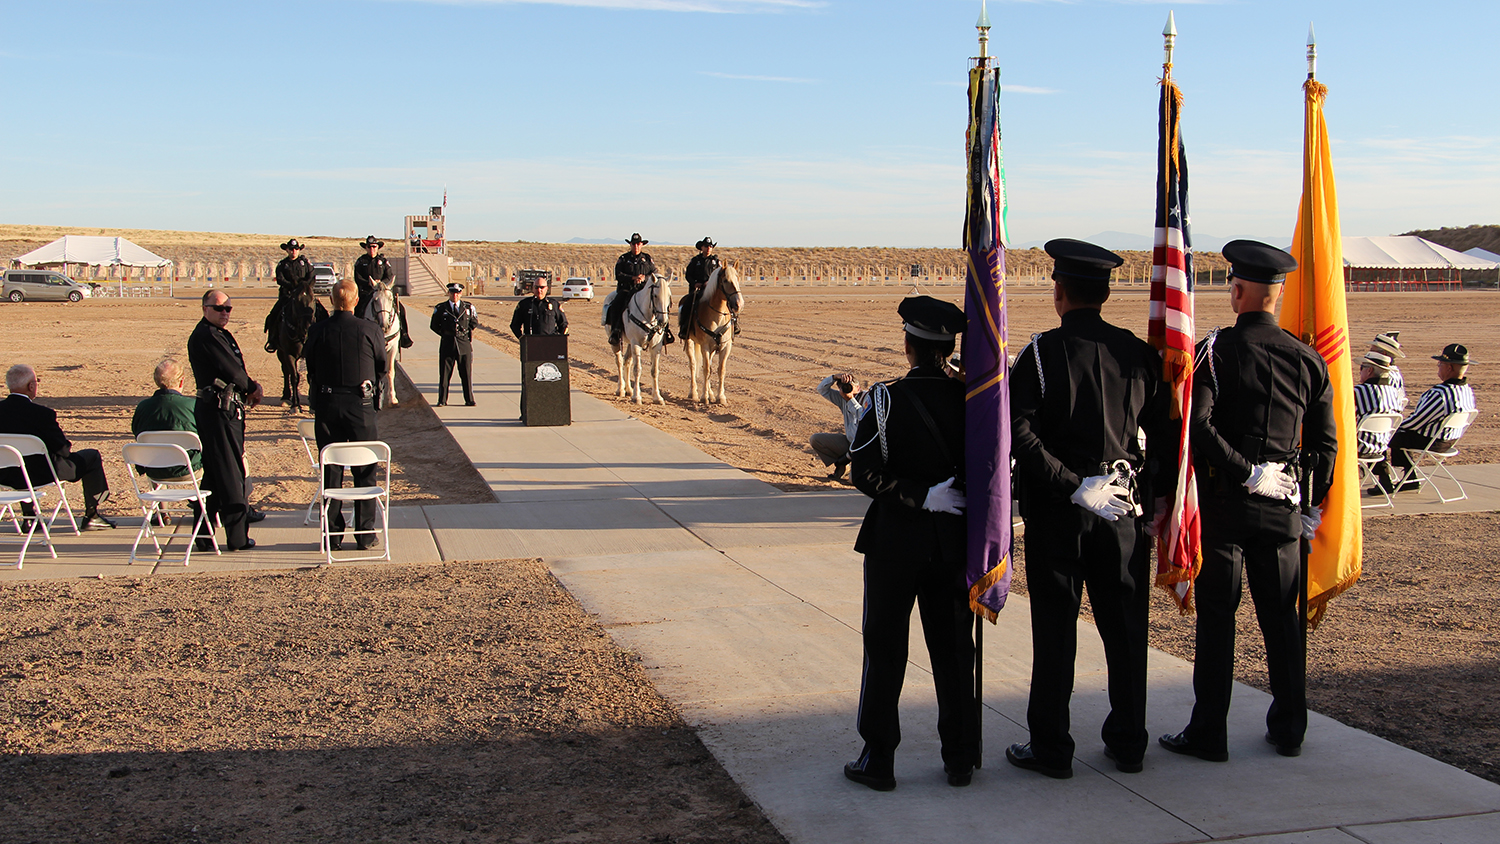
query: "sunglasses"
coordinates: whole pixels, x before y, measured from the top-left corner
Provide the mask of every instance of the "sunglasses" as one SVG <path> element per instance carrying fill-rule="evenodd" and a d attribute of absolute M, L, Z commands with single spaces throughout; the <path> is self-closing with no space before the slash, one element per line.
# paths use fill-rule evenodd
<path fill-rule="evenodd" d="M 232 305 L 209 305 L 208 308 L 220 313 L 228 314 L 232 312 Z"/>

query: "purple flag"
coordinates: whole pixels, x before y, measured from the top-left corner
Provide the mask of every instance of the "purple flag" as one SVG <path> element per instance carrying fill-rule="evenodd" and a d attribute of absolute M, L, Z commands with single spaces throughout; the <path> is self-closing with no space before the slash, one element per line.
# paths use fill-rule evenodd
<path fill-rule="evenodd" d="M 964 242 L 968 255 L 965 309 L 967 319 L 962 358 L 966 377 L 965 454 L 967 509 L 967 556 L 966 575 L 971 609 L 993 623 L 1005 602 L 1011 579 L 1012 524 L 1007 341 L 1004 256 L 1007 206 L 1004 177 L 999 114 L 1000 73 L 982 59 L 969 75 L 968 178 Z"/>

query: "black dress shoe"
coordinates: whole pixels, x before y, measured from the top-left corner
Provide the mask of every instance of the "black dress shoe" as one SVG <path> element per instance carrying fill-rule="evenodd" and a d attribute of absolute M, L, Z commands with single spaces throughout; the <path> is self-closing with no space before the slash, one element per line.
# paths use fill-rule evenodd
<path fill-rule="evenodd" d="M 833 470 L 828 477 L 833 480 L 840 480 L 844 475 L 849 462 L 846 461 L 837 461 L 834 465 Z"/>
<path fill-rule="evenodd" d="M 1211 750 L 1194 745 L 1186 736 L 1185 730 L 1177 734 L 1161 736 L 1158 741 L 1163 748 L 1178 754 L 1193 756 L 1206 761 L 1217 762 L 1227 762 L 1229 757 L 1227 750 Z"/>
<path fill-rule="evenodd" d="M 1116 767 L 1119 772 L 1126 773 L 1140 773 L 1143 769 L 1143 761 L 1139 760 L 1132 762 L 1123 761 L 1122 757 L 1115 752 L 1113 748 L 1106 746 L 1104 754 L 1107 758 L 1115 762 Z"/>
<path fill-rule="evenodd" d="M 892 771 L 888 766 L 872 764 L 872 760 L 869 752 L 863 752 L 859 759 L 845 764 L 843 771 L 846 778 L 876 791 L 887 792 L 894 790 L 897 784 Z"/>
<path fill-rule="evenodd" d="M 471 400 L 465 402 L 465 406 L 473 407 L 477 405 L 477 402 Z"/>
<path fill-rule="evenodd" d="M 1052 778 L 1061 779 L 1071 778 L 1074 772 L 1071 765 L 1064 767 L 1056 767 L 1045 765 L 1036 759 L 1030 742 L 1013 744 L 1006 749 L 1006 758 L 1011 764 L 1024 769 L 1031 770 Z"/>
<path fill-rule="evenodd" d="M 961 768 L 945 765 L 944 768 L 948 784 L 953 787 L 966 787 L 970 785 L 972 780 L 973 771 L 972 767 L 967 767 Z"/>
<path fill-rule="evenodd" d="M 379 536 L 365 536 L 356 539 L 356 545 L 359 550 L 367 550 L 379 548 L 381 544 Z"/>
<path fill-rule="evenodd" d="M 246 509 L 245 514 L 245 521 L 249 522 L 253 524 L 257 522 L 262 522 L 266 520 L 266 514 L 252 507 Z"/>
<path fill-rule="evenodd" d="M 205 553 L 212 552 L 214 549 L 213 541 L 209 538 L 205 537 L 199 537 L 195 539 L 195 550 Z"/>
<path fill-rule="evenodd" d="M 247 538 L 246 543 L 242 546 L 234 547 L 236 546 L 229 546 L 230 551 L 250 550 L 257 546 L 254 538 Z"/>
<path fill-rule="evenodd" d="M 447 405 L 447 401 L 438 401 L 435 406 L 438 407 L 443 407 Z"/>
<path fill-rule="evenodd" d="M 329 540 L 329 546 L 332 551 L 342 551 L 342 537 L 331 537 Z"/>
<path fill-rule="evenodd" d="M 115 528 L 116 524 L 111 520 L 96 512 L 86 514 L 79 528 L 84 531 L 111 529 Z"/>
<path fill-rule="evenodd" d="M 1299 757 L 1301 754 L 1301 744 L 1284 744 L 1277 742 L 1268 732 L 1265 736 L 1265 741 L 1275 747 L 1277 754 L 1286 757 Z"/>

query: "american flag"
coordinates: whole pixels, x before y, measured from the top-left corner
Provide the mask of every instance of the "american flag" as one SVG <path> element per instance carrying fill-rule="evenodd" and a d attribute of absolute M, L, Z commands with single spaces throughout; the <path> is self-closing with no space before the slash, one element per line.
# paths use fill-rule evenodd
<path fill-rule="evenodd" d="M 1163 354 L 1165 381 L 1172 386 L 1172 416 L 1181 420 L 1176 490 L 1157 536 L 1158 561 L 1156 583 L 1172 595 L 1183 615 L 1192 612 L 1192 585 L 1201 565 L 1200 513 L 1190 450 L 1190 401 L 1193 389 L 1194 339 L 1193 267 L 1189 227 L 1187 161 L 1181 135 L 1180 111 L 1183 96 L 1172 80 L 1168 64 L 1161 85 L 1155 239 L 1147 339 Z"/>

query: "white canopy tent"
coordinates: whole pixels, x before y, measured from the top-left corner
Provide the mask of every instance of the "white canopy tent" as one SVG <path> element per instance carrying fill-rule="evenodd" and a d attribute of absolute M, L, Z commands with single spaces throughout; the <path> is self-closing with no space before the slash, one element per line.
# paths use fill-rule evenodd
<path fill-rule="evenodd" d="M 95 266 L 123 266 L 157 268 L 171 265 L 171 261 L 153 253 L 122 237 L 67 235 L 15 259 L 16 263 L 26 266 L 48 266 L 77 264 Z"/>
<path fill-rule="evenodd" d="M 1464 252 L 1463 254 L 1485 261 L 1491 262 L 1494 267 L 1500 267 L 1500 255 L 1479 247 L 1474 247 Z"/>
<path fill-rule="evenodd" d="M 1403 290 L 1463 287 L 1463 271 L 1494 269 L 1496 264 L 1440 245 L 1416 236 L 1388 236 L 1384 237 L 1342 237 L 1346 284 L 1352 289 L 1383 290 Z"/>

